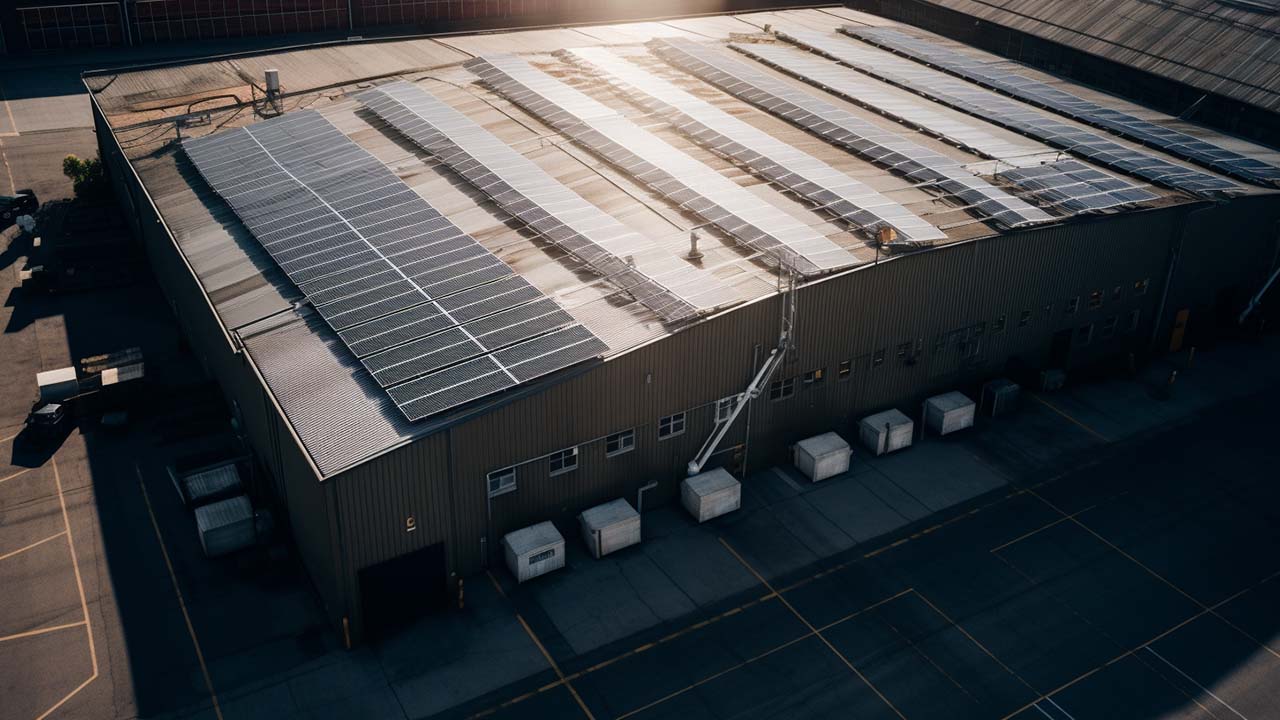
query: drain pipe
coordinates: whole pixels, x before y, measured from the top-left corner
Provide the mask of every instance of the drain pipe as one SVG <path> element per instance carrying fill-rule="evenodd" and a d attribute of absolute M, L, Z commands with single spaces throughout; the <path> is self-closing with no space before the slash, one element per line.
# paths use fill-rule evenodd
<path fill-rule="evenodd" d="M 658 483 L 657 481 L 653 481 L 639 488 L 637 495 L 637 513 L 642 515 L 643 509 L 643 501 L 644 493 L 657 487 Z"/>
<path fill-rule="evenodd" d="M 1214 208 L 1217 204 L 1209 204 L 1189 211 L 1183 217 L 1176 244 L 1171 249 L 1171 254 L 1157 312 L 1154 321 L 1150 339 L 1150 348 L 1154 349 L 1157 345 L 1157 340 L 1160 333 L 1171 283 L 1177 267 L 1181 251 L 1192 216 Z"/>

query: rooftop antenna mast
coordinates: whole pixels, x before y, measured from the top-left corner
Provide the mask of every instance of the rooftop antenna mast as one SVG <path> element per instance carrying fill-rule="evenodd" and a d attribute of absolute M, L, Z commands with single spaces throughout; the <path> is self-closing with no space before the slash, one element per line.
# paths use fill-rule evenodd
<path fill-rule="evenodd" d="M 714 429 L 693 460 L 688 463 L 687 470 L 689 476 L 697 475 L 716 452 L 718 446 L 743 410 L 768 387 L 772 376 L 778 367 L 790 357 L 794 357 L 795 348 L 794 337 L 797 313 L 797 292 L 800 274 L 795 269 L 793 253 L 780 249 L 776 257 L 778 265 L 777 288 L 781 299 L 779 340 L 744 391 L 734 396 L 732 408 L 725 418 L 718 421 Z"/>

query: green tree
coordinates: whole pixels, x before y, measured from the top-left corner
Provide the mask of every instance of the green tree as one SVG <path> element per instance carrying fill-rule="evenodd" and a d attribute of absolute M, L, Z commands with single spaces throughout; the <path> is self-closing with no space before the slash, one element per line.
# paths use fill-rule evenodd
<path fill-rule="evenodd" d="M 84 160 L 74 155 L 67 155 L 64 159 L 62 165 L 63 174 L 72 180 L 74 192 L 77 198 L 85 199 L 102 194 L 105 190 L 106 184 L 104 171 L 99 158 Z"/>

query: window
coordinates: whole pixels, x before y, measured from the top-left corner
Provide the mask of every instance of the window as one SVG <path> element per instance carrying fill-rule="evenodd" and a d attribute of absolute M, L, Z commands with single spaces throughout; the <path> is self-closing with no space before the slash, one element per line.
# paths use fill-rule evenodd
<path fill-rule="evenodd" d="M 838 379 L 843 380 L 848 378 L 851 373 L 852 365 L 850 360 L 844 360 L 839 363 L 838 370 Z"/>
<path fill-rule="evenodd" d="M 822 383 L 825 377 L 825 368 L 820 368 L 805 372 L 803 378 L 803 384 L 807 387 Z"/>
<path fill-rule="evenodd" d="M 715 413 L 715 422 L 718 424 L 727 421 L 732 414 L 737 397 L 736 395 L 720 399 L 716 402 Z"/>
<path fill-rule="evenodd" d="M 1118 300 L 1121 298 L 1123 291 L 1123 286 L 1118 285 L 1113 288 L 1112 294 L 1112 301 Z"/>
<path fill-rule="evenodd" d="M 1068 300 L 1065 311 L 1065 314 L 1073 314 L 1077 312 L 1080 300 L 1079 296 L 1074 296 Z"/>
<path fill-rule="evenodd" d="M 1143 279 L 1134 283 L 1134 294 L 1140 296 L 1146 294 L 1149 284 L 1149 279 Z"/>
<path fill-rule="evenodd" d="M 1025 327 L 1029 322 L 1031 318 L 1032 312 L 1031 310 L 1023 310 L 1020 316 L 1018 324 L 1019 327 Z"/>
<path fill-rule="evenodd" d="M 578 460 L 578 451 L 576 446 L 553 453 L 549 456 L 550 466 L 550 474 L 554 476 L 560 474 L 569 472 L 577 468 Z"/>
<path fill-rule="evenodd" d="M 516 490 L 516 467 L 509 467 L 491 472 L 487 475 L 488 491 L 489 497 L 493 497 Z"/>
<path fill-rule="evenodd" d="M 1101 307 L 1103 300 L 1103 293 L 1101 290 L 1097 290 L 1090 293 L 1089 298 L 1089 303 L 1088 307 L 1091 309 L 1095 309 Z"/>
<path fill-rule="evenodd" d="M 684 412 L 660 418 L 658 430 L 658 437 L 661 441 L 681 434 L 685 431 L 685 425 L 686 417 Z"/>
<path fill-rule="evenodd" d="M 1113 315 L 1106 318 L 1102 326 L 1102 338 L 1110 338 L 1114 336 L 1118 322 L 1118 317 Z"/>
<path fill-rule="evenodd" d="M 1006 327 L 1006 316 L 1001 313 L 993 323 L 993 333 L 1003 332 Z"/>
<path fill-rule="evenodd" d="M 1132 333 L 1138 329 L 1140 318 L 1140 310 L 1134 309 L 1129 313 L 1128 320 L 1126 327 L 1126 332 Z"/>
<path fill-rule="evenodd" d="M 1093 324 L 1091 323 L 1087 325 L 1079 327 L 1077 331 L 1077 338 L 1078 344 L 1082 346 L 1087 345 L 1091 342 L 1093 336 L 1094 328 Z"/>
<path fill-rule="evenodd" d="M 885 350 L 881 349 L 876 351 L 873 357 L 872 364 L 873 367 L 877 367 L 883 364 L 885 357 Z"/>
<path fill-rule="evenodd" d="M 770 385 L 769 398 L 775 401 L 784 399 L 793 396 L 795 391 L 795 378 L 787 378 L 789 379 L 775 381 Z"/>
<path fill-rule="evenodd" d="M 529 566 L 532 566 L 538 563 L 555 557 L 556 553 L 555 547 L 530 555 L 528 561 Z"/>
<path fill-rule="evenodd" d="M 633 429 L 629 429 L 606 437 L 606 456 L 616 456 L 633 450 L 635 446 L 635 434 Z"/>

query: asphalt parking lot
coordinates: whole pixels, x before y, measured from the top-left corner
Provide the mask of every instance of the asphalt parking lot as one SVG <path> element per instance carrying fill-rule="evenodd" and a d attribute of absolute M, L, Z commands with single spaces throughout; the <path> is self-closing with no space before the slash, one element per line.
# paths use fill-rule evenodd
<path fill-rule="evenodd" d="M 950 438 L 926 438 L 907 451 L 869 461 L 859 453 L 849 474 L 813 486 L 786 467 L 762 468 L 745 480 L 742 511 L 699 527 L 672 506 L 646 511 L 643 544 L 599 561 L 588 558 L 572 527 L 567 569 L 519 587 L 503 569 L 466 579 L 466 609 L 429 617 L 376 646 L 344 650 L 286 547 L 207 561 L 165 472 L 171 461 L 230 445 L 228 414 L 181 345 L 164 301 L 150 282 L 59 297 L 34 296 L 15 286 L 16 272 L 32 249 L 9 233 L 0 242 L 0 353 L 5 381 L 0 386 L 0 720 L 52 717 L 101 718 L 766 717 L 1067 719 L 1280 718 L 1280 451 L 1273 408 L 1280 407 L 1280 340 L 1232 344 L 1163 360 L 1138 379 L 1075 384 L 1047 396 L 1026 396 L 1018 412 Z M 54 451 L 32 454 L 14 443 L 34 391 L 34 372 L 67 366 L 74 358 L 131 345 L 143 346 L 155 385 L 123 431 L 107 432 L 89 417 Z M 32 87 L 19 93 L 4 79 L 12 126 L 0 126 L 6 174 L 53 202 L 69 194 L 56 166 L 67 150 L 92 155 L 93 135 L 61 91 L 46 103 Z M 1171 398 L 1154 393 L 1172 367 L 1181 372 Z"/>

